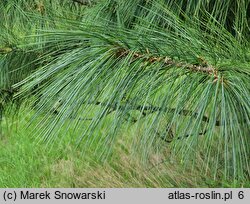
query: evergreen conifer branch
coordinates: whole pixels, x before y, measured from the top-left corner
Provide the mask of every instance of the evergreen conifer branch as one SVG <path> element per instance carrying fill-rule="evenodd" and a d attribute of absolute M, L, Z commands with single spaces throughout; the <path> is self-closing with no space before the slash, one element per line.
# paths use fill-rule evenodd
<path fill-rule="evenodd" d="M 150 52 L 147 48 L 147 53 L 141 54 L 143 53 L 135 52 L 132 53 L 133 59 L 133 60 L 142 59 L 144 59 L 146 63 L 147 62 L 152 63 L 150 64 L 157 62 L 162 63 L 166 66 L 173 66 L 177 68 L 183 68 L 188 69 L 192 71 L 205 73 L 209 75 L 213 75 L 215 79 L 215 81 L 218 77 L 218 70 L 214 67 L 208 64 L 205 60 L 201 59 L 200 64 L 193 64 L 182 62 L 178 62 L 172 59 L 168 56 L 162 57 L 154 56 L 150 55 Z M 117 50 L 116 56 L 119 57 L 125 57 L 131 53 L 132 51 L 121 48 Z"/>

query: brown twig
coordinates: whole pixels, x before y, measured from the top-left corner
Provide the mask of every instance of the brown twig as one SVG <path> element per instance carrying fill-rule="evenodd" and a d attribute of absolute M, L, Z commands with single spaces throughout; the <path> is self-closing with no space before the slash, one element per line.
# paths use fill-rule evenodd
<path fill-rule="evenodd" d="M 149 51 L 147 48 L 147 54 L 143 54 L 138 52 L 134 52 L 124 48 L 118 48 L 116 54 L 117 57 L 125 57 L 131 54 L 133 59 L 135 60 L 140 59 L 145 59 L 145 61 L 150 63 L 161 62 L 165 64 L 163 65 L 170 66 L 174 66 L 180 68 L 185 68 L 196 72 L 200 72 L 205 73 L 211 75 L 213 75 L 216 80 L 218 77 L 218 73 L 216 68 L 210 65 L 206 62 L 205 61 L 201 61 L 201 63 L 197 65 L 198 64 L 192 64 L 184 62 L 178 62 L 167 56 L 166 57 L 156 56 L 147 56 L 149 55 Z"/>

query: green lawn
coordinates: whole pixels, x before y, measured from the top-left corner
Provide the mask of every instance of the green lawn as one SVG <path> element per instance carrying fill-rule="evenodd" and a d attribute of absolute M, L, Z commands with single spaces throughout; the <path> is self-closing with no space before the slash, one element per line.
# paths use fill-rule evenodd
<path fill-rule="evenodd" d="M 122 137 L 116 143 L 112 153 L 105 161 L 101 161 L 94 152 L 95 143 L 92 150 L 82 151 L 84 146 L 80 146 L 76 149 L 75 138 L 81 132 L 75 132 L 70 129 L 66 130 L 62 128 L 60 135 L 60 141 L 48 145 L 33 134 L 35 126 L 27 126 L 31 116 L 25 108 L 18 117 L 14 117 L 10 114 L 3 119 L 1 140 L 0 145 L 0 187 L 100 187 L 243 187 L 250 187 L 249 182 L 245 182 L 214 180 L 212 175 L 208 172 L 205 174 L 199 165 L 184 168 L 177 158 L 170 157 L 170 153 L 167 149 L 162 153 L 151 152 L 147 163 L 141 161 L 130 144 L 133 133 L 128 133 Z M 96 135 L 100 137 L 103 133 L 101 132 Z M 33 125 L 38 123 L 36 120 Z"/>

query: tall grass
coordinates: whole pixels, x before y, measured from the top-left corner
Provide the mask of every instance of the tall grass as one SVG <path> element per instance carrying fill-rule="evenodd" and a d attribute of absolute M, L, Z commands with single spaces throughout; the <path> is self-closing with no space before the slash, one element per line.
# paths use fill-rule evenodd
<path fill-rule="evenodd" d="M 34 126 L 26 127 L 32 116 L 29 109 L 22 107 L 20 116 L 14 116 L 10 113 L 3 119 L 3 131 L 0 140 L 0 187 L 46 187 L 111 187 L 151 187 L 155 188 L 164 187 L 250 187 L 249 181 L 236 181 L 224 180 L 218 177 L 215 181 L 212 172 L 208 171 L 205 175 L 202 168 L 203 158 L 201 151 L 200 156 L 199 163 L 193 166 L 186 166 L 180 163 L 179 159 L 171 155 L 168 148 L 163 152 L 155 152 L 151 154 L 150 161 L 146 165 L 141 161 L 139 155 L 134 154 L 134 149 L 131 144 L 132 134 L 123 133 L 123 138 L 117 142 L 111 157 L 105 161 L 98 160 L 98 155 L 94 156 L 92 151 L 82 154 L 81 148 L 75 148 L 75 143 L 76 133 L 71 129 L 62 129 L 59 141 L 55 142 L 52 148 L 39 140 L 33 133 Z M 96 133 L 98 137 L 102 137 L 102 133 Z M 223 172 L 219 173 L 222 177 Z"/>

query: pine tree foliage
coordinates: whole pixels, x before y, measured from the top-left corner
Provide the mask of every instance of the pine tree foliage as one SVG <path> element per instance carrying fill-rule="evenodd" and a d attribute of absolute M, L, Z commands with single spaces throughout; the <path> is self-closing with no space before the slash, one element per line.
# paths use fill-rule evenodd
<path fill-rule="evenodd" d="M 0 83 L 1 105 L 1 112 L 6 106 L 6 102 L 10 102 L 13 98 L 13 94 L 17 91 L 13 89 L 12 85 L 13 85 L 26 77 L 45 62 L 40 59 L 44 52 L 41 42 L 43 39 L 38 36 L 42 29 L 54 28 L 57 26 L 53 19 L 58 17 L 72 19 L 81 18 L 80 13 L 85 9 L 75 5 L 68 1 L 40 1 L 38 0 L 34 1 L 12 0 L 10 1 L 0 1 L 0 8 L 0 63 L 1 68 L 0 73 Z M 29 49 L 25 49 L 23 45 L 29 44 Z M 35 51 L 39 45 L 39 52 Z M 33 35 L 33 37 L 26 37 L 29 35 Z"/>
<path fill-rule="evenodd" d="M 109 0 L 101 1 L 86 11 L 84 17 L 71 14 L 62 19 L 61 11 L 52 16 L 54 10 L 52 6 L 45 7 L 51 15 L 27 15 L 39 23 L 29 22 L 38 26 L 22 43 L 18 39 L 13 43 L 27 52 L 38 53 L 38 57 L 33 59 L 36 71 L 19 80 L 12 88 L 19 90 L 17 96 L 28 100 L 31 96 L 36 111 L 34 117 L 44 117 L 39 124 L 38 135 L 46 141 L 54 141 L 62 127 L 66 125 L 78 128 L 87 127 L 83 129 L 78 141 L 84 150 L 96 142 L 100 145 L 97 152 L 103 156 L 108 156 L 121 130 L 134 127 L 137 132 L 133 135 L 137 149 L 145 159 L 151 148 L 158 145 L 171 148 L 174 153 L 181 155 L 184 162 L 195 162 L 197 153 L 202 151 L 206 162 L 204 169 L 213 169 L 215 176 L 219 169 L 224 169 L 224 176 L 236 179 L 249 178 L 250 134 L 250 43 L 249 0 L 208 1 L 196 0 L 187 1 L 159 0 Z M 100 139 L 94 134 L 98 130 L 104 132 Z M 3 34 L 8 40 L 12 39 L 5 28 Z M 12 56 L 8 52 L 3 58 Z M 17 59 L 22 60 L 20 52 Z M 50 5 L 56 4 L 45 0 Z M 28 28 L 24 28 L 25 36 Z M 27 65 L 33 60 L 28 59 Z M 13 9 L 16 16 L 17 9 Z M 76 11 L 82 8 L 77 7 Z"/>

